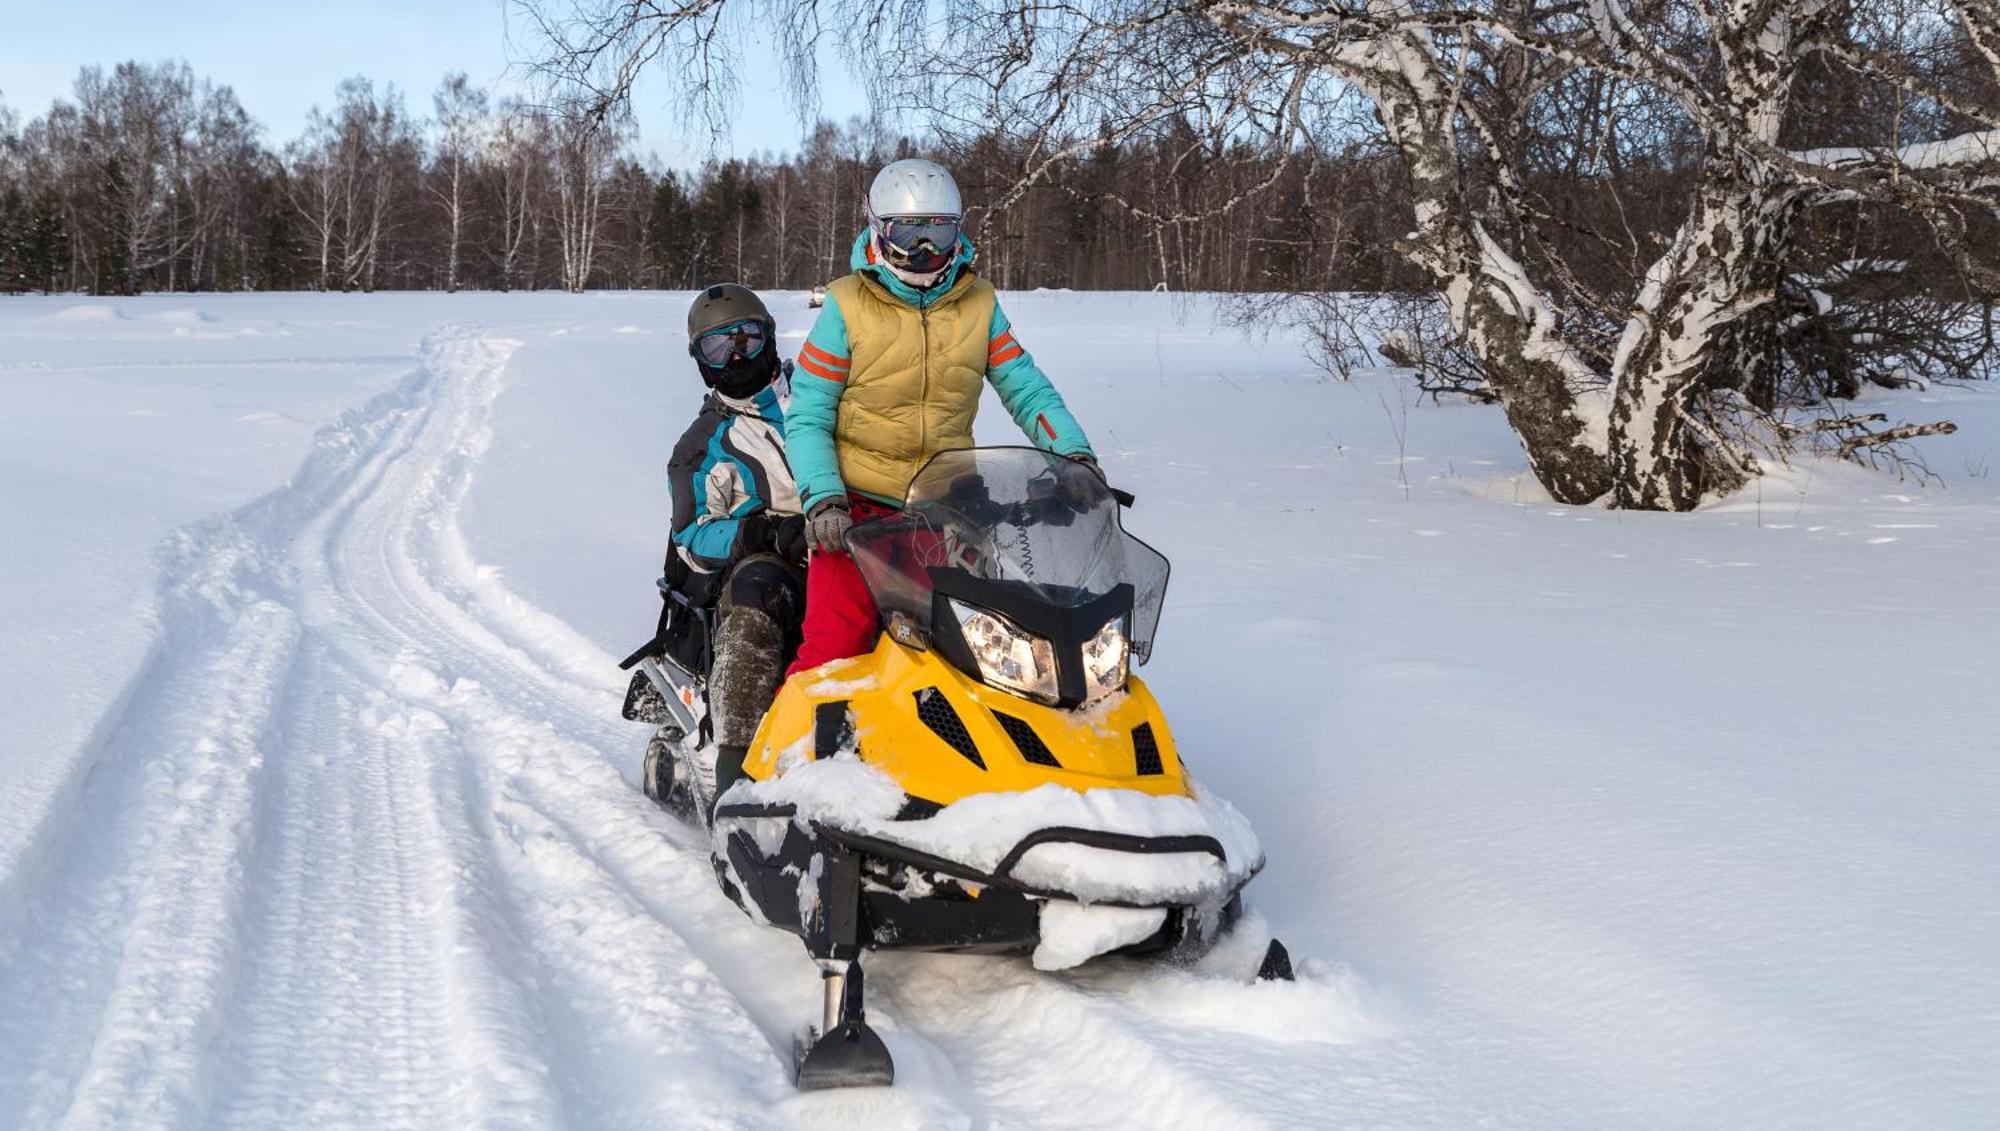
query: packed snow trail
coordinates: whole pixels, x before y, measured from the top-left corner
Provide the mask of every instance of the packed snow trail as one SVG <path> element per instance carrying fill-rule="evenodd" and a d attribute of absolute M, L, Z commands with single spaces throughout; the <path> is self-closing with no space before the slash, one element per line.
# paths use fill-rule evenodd
<path fill-rule="evenodd" d="M 899 1062 L 897 1089 L 795 1097 L 785 1061 L 791 1036 L 816 1004 L 817 976 L 793 938 L 751 925 L 719 894 L 699 839 L 645 802 L 613 766 L 644 734 L 619 720 L 612 662 L 557 620 L 524 604 L 475 561 L 456 524 L 515 342 L 461 328 L 432 334 L 415 373 L 328 432 L 291 485 L 176 540 L 163 590 L 163 642 L 103 734 L 70 810 L 41 834 L 41 864 L 12 878 L 18 906 L 0 932 L 0 1110 L 9 1126 L 763 1126 L 778 1122 L 928 1126 L 1287 1124 L 1318 1106 L 1309 1073 L 1292 1072 L 1290 1096 L 1273 1097 L 1266 1077 L 1321 1041 L 1351 1040 L 1361 1029 L 1345 986 L 1249 987 L 1115 963 L 1060 980 L 1034 974 L 1022 961 L 883 957 L 873 1012 Z M 1208 1026 L 1249 1003 L 1276 1009 L 1304 1030 L 1288 1041 Z"/>
<path fill-rule="evenodd" d="M 721 1071 L 627 1075 L 615 1054 L 551 1065 L 556 1050 L 644 1052 L 666 1066 L 688 1054 L 723 1067 L 755 1058 L 757 1030 L 667 931 L 634 945 L 549 945 L 538 932 L 615 921 L 620 907 L 592 891 L 569 891 L 556 903 L 506 862 L 495 809 L 521 804 L 433 707 L 474 714 L 501 733 L 536 727 L 463 674 L 447 689 L 430 670 L 485 671 L 426 605 L 440 603 L 411 554 L 463 475 L 462 416 L 497 378 L 505 345 L 446 335 L 427 348 L 427 368 L 326 439 L 298 484 L 189 539 L 168 603 L 168 645 L 113 729 L 0 973 L 7 1047 L 30 1052 L 0 1079 L 0 1110 L 20 1110 L 30 1125 L 270 1124 L 284 1119 L 411 1127 L 472 1123 L 544 1126 L 620 1103 L 637 1112 L 743 1108 L 761 1082 Z M 623 998 L 632 976 L 671 973 L 679 984 L 666 1020 Z M 588 1008 L 588 1042 L 550 1038 Z M 603 968 L 575 970 L 593 949 Z"/>
<path fill-rule="evenodd" d="M 1396 374 L 1329 383 L 1308 373 L 1300 334 L 1249 337 L 1214 323 L 1215 301 L 1153 295 L 1014 294 L 1008 303 L 1121 483 L 1139 488 L 1133 528 L 1175 561 L 1167 641 L 1146 671 L 1200 775 L 1252 819 L 1271 859 L 1248 900 L 1305 962 L 1301 987 L 1254 986 L 1114 960 L 1043 976 L 1019 960 L 892 954 L 871 959 L 871 1012 L 898 1059 L 897 1088 L 799 1098 L 784 1084 L 787 1046 L 818 992 L 797 942 L 751 924 L 719 894 L 696 840 L 632 789 L 644 729 L 618 720 L 615 658 L 646 632 L 667 503 L 659 463 L 700 397 L 677 332 L 688 294 L 228 295 L 0 300 L 0 772 L 0 1127 L 328 1125 L 844 1126 L 1993 1127 L 2000 1109 L 2000 905 L 1968 895 L 2000 889 L 1994 650 L 2000 631 L 2000 392 L 1982 387 L 1868 394 L 1866 409 L 1962 425 L 1923 446 L 1939 480 L 1921 485 L 1823 461 L 1687 516 L 1547 506 L 1496 409 L 1414 403 Z M 813 316 L 802 295 L 776 296 L 781 341 L 795 345 Z M 989 403 L 981 438 L 1014 443 L 1011 421 Z"/>

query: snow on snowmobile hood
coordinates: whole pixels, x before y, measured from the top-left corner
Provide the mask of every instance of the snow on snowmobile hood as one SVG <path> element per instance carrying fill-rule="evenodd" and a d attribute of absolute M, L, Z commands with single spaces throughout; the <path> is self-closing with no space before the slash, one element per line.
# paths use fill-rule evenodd
<path fill-rule="evenodd" d="M 1079 791 L 1052 783 L 1022 792 L 985 793 L 965 797 L 925 819 L 895 820 L 907 797 L 887 774 L 849 754 L 811 761 L 802 749 L 784 773 L 770 781 L 741 780 L 726 793 L 726 804 L 791 805 L 798 820 L 887 841 L 990 874 L 1025 837 L 1044 829 L 1071 828 L 1148 837 L 1206 835 L 1222 844 L 1224 860 L 1203 852 L 1143 854 L 1062 842 L 1040 844 L 1028 849 L 1011 871 L 1011 878 L 1030 888 L 1069 895 L 1081 902 L 1112 902 L 1146 906 L 1197 905 L 1223 901 L 1263 866 L 1263 851 L 1247 820 L 1230 804 L 1190 781 L 1193 796 L 1151 795 L 1117 787 Z M 752 818 L 748 823 L 774 826 L 752 835 L 784 834 L 780 821 Z"/>

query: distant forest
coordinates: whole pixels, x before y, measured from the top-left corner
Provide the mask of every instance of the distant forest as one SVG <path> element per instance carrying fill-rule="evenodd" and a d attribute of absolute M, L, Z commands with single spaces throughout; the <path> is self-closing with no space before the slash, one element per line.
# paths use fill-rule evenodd
<path fill-rule="evenodd" d="M 1388 245 L 1411 221 L 1381 156 L 1283 158 L 1249 145 L 1220 159 L 1195 160 L 1173 129 L 1056 163 L 1034 186 L 1015 191 L 1029 157 L 996 136 L 946 144 L 891 134 L 865 122 L 817 125 L 796 155 L 714 160 L 687 174 L 642 161 L 629 130 L 513 99 L 495 99 L 458 75 L 448 76 L 418 115 L 398 92 L 357 77 L 340 84 L 330 110 L 315 110 L 300 138 L 271 140 L 230 90 L 176 63 L 83 69 L 70 96 L 29 121 L 0 105 L 0 290 L 136 294 L 144 291 L 681 288 L 727 279 L 765 287 L 807 287 L 844 273 L 868 181 L 883 162 L 916 153 L 949 161 L 964 187 L 982 270 L 1000 286 L 1241 291 L 1381 288 L 1401 268 Z M 1221 225 L 1175 219 L 1214 213 L 1257 188 L 1256 207 Z"/>
<path fill-rule="evenodd" d="M 807 287 L 844 273 L 868 181 L 886 160 L 918 154 L 946 162 L 964 189 L 981 272 L 1001 287 L 1235 292 L 1223 311 L 1249 324 L 1303 327 L 1315 358 L 1336 374 L 1385 362 L 1411 370 L 1424 391 L 1498 402 L 1554 500 L 1681 511 L 1747 484 L 1802 449 L 1926 475 L 1907 443 L 1955 428 L 1950 420 L 1899 423 L 1852 400 L 1867 390 L 1989 377 L 2000 364 L 2000 15 L 1998 0 L 1770 0 L 1753 4 L 1378 4 L 1363 0 L 1073 0 L 1059 5 L 959 0 L 937 21 L 888 0 L 851 5 L 516 0 L 540 34 L 535 73 L 549 105 L 495 96 L 449 74 L 419 107 L 361 77 L 342 82 L 295 139 L 269 139 L 230 90 L 175 62 L 83 69 L 69 95 L 28 121 L 0 107 L 0 291 L 686 288 L 726 279 L 761 287 Z M 817 125 L 794 152 L 667 169 L 644 156 L 627 118 L 638 75 L 668 76 L 691 118 L 725 113 L 723 72 L 755 56 L 760 79 L 811 90 L 810 50 L 767 56 L 773 26 L 794 46 L 831 32 L 871 76 L 870 104 L 928 124 L 904 134 L 875 120 Z"/>

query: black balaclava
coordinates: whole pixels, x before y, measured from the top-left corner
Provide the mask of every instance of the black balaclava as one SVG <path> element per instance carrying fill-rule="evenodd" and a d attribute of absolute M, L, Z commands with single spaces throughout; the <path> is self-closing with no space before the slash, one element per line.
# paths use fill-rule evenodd
<path fill-rule="evenodd" d="M 773 335 L 767 335 L 765 347 L 756 358 L 734 357 L 721 368 L 700 366 L 704 379 L 710 388 L 725 397 L 737 400 L 749 400 L 775 379 L 778 369 L 778 349 Z"/>

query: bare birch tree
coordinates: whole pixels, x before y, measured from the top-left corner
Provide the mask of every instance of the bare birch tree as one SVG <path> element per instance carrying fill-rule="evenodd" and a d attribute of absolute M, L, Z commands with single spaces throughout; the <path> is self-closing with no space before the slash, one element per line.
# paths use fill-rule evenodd
<path fill-rule="evenodd" d="M 599 117 L 587 102 L 574 101 L 556 110 L 552 120 L 554 201 L 563 288 L 580 294 L 588 285 L 596 259 L 605 214 L 604 198 L 621 140 L 621 120 L 616 117 Z"/>
<path fill-rule="evenodd" d="M 175 264 L 202 232 L 198 219 L 189 216 L 176 191 L 184 182 L 197 112 L 195 79 L 184 64 L 154 67 L 128 62 L 107 73 L 87 67 L 76 80 L 76 114 L 50 118 L 75 132 L 70 140 L 81 169 L 97 179 L 97 191 L 108 225 L 103 235 L 114 255 L 106 263 L 118 276 L 114 289 L 136 294 L 143 274 L 158 266 Z"/>
<path fill-rule="evenodd" d="M 1776 297 L 1771 268 L 1784 262 L 1793 226 L 1804 210 L 1859 194 L 1895 202 L 1941 220 L 1956 206 L 1990 207 L 2000 108 L 1963 106 L 1969 120 L 1958 130 L 1890 150 L 1789 153 L 1782 147 L 1796 80 L 1807 59 L 1854 50 L 1861 10 L 1826 0 L 1664 6 L 1638 15 L 1609 0 L 1581 8 L 1469 4 L 1421 6 L 1379 0 L 1365 7 L 1330 9 L 1280 3 L 1205 2 L 1192 8 L 1235 48 L 1282 68 L 1334 74 L 1366 94 L 1405 165 L 1418 222 L 1403 251 L 1434 279 L 1452 320 L 1480 361 L 1544 484 L 1560 500 L 1582 502 L 1608 495 L 1614 506 L 1686 510 L 1709 489 L 1735 487 L 1756 470 L 1746 446 L 1720 426 L 1742 395 L 1742 353 L 1770 346 L 1729 340 Z M 1525 56 L 1551 62 L 1560 76 L 1613 76 L 1667 102 L 1699 146 L 1698 176 L 1685 216 L 1618 314 L 1608 355 L 1580 331 L 1590 318 L 1549 282 L 1564 265 L 1544 254 L 1541 272 L 1532 270 L 1497 235 L 1500 219 L 1533 232 L 1547 223 L 1523 189 L 1525 172 L 1468 89 L 1493 84 L 1500 61 Z M 1914 68 L 1855 56 L 1884 80 L 1924 88 Z M 1464 155 L 1469 147 L 1488 166 L 1483 194 L 1470 191 Z M 1948 105 L 1949 95 L 1925 88 L 1924 96 Z"/>
<path fill-rule="evenodd" d="M 437 119 L 436 156 L 430 189 L 444 216 L 446 227 L 446 291 L 455 293 L 461 285 L 460 263 L 465 231 L 473 201 L 471 186 L 474 163 L 483 144 L 488 121 L 488 97 L 485 91 L 472 86 L 463 71 L 446 76 L 432 100 Z"/>
<path fill-rule="evenodd" d="M 525 275 L 524 250 L 530 249 L 530 235 L 538 229 L 537 217 L 541 214 L 549 162 L 549 127 L 546 115 L 514 99 L 501 103 L 497 125 L 487 151 L 487 162 L 493 167 L 499 223 L 498 238 L 493 257 L 499 272 L 499 284 L 504 291 L 535 283 L 532 275 Z"/>
<path fill-rule="evenodd" d="M 289 173 L 286 183 L 288 199 L 306 228 L 315 265 L 314 278 L 316 289 L 330 290 L 334 283 L 334 250 L 338 239 L 341 210 L 341 179 L 338 142 L 333 123 L 316 107 L 309 115 L 306 135 L 291 144 L 286 155 Z"/>

